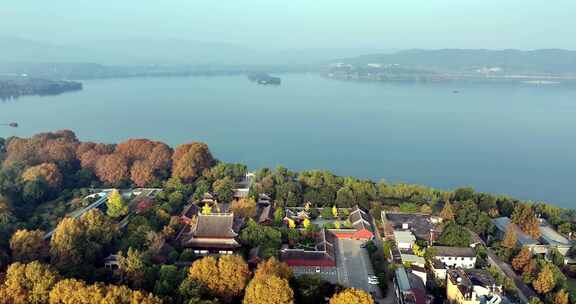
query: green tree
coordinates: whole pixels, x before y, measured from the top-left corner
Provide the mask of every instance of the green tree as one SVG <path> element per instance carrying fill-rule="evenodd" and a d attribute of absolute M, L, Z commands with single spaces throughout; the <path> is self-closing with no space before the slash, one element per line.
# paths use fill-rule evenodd
<path fill-rule="evenodd" d="M 443 231 L 438 240 L 439 243 L 446 246 L 461 247 L 468 247 L 471 242 L 471 238 L 469 233 L 467 230 L 453 222 L 449 222 L 445 227 Z"/>
<path fill-rule="evenodd" d="M 323 207 L 320 213 L 321 217 L 325 219 L 329 219 L 333 218 L 332 212 L 330 207 L 326 206 L 327 207 Z"/>
<path fill-rule="evenodd" d="M 552 248 L 550 254 L 550 259 L 552 263 L 558 267 L 563 267 L 565 263 L 564 257 L 556 248 Z"/>
<path fill-rule="evenodd" d="M 240 232 L 240 241 L 244 244 L 252 248 L 260 246 L 263 257 L 270 257 L 276 255 L 280 247 L 282 240 L 282 235 L 280 231 L 274 228 L 258 224 L 251 219 L 247 222 L 247 226 Z"/>
<path fill-rule="evenodd" d="M 572 225 L 569 223 L 564 223 L 558 226 L 558 231 L 563 234 L 568 235 L 571 231 L 572 233 Z"/>
<path fill-rule="evenodd" d="M 234 182 L 231 177 L 224 177 L 224 178 L 216 180 L 213 184 L 213 189 L 217 197 L 219 202 L 224 203 L 229 203 L 233 199 L 235 183 Z"/>
<path fill-rule="evenodd" d="M 282 208 L 276 208 L 276 210 L 274 212 L 274 225 L 278 226 L 282 224 L 284 217 L 284 212 Z"/>
<path fill-rule="evenodd" d="M 351 189 L 347 187 L 342 187 L 344 188 L 340 188 L 337 192 L 336 201 L 335 200 L 336 206 L 337 206 L 341 208 L 348 208 L 354 206 L 356 203 L 355 199 L 354 194 Z"/>
<path fill-rule="evenodd" d="M 469 187 L 465 187 L 463 188 L 459 188 L 454 191 L 454 200 L 458 202 L 462 202 L 474 200 L 475 195 L 475 191 L 473 188 Z"/>
<path fill-rule="evenodd" d="M 109 195 L 109 196 L 106 203 L 107 207 L 107 215 L 113 218 L 117 218 L 126 215 L 128 212 L 128 208 L 125 203 L 121 195 L 118 190 L 114 189 Z"/>
<path fill-rule="evenodd" d="M 154 294 L 162 296 L 166 296 L 168 297 L 175 294 L 179 284 L 182 279 L 177 267 L 173 265 L 162 265 L 159 272 L 159 277 L 155 284 L 154 289 Z"/>
<path fill-rule="evenodd" d="M 22 190 L 22 199 L 28 204 L 35 205 L 43 201 L 48 195 L 49 191 L 48 186 L 44 180 L 41 178 L 32 181 L 26 182 Z"/>

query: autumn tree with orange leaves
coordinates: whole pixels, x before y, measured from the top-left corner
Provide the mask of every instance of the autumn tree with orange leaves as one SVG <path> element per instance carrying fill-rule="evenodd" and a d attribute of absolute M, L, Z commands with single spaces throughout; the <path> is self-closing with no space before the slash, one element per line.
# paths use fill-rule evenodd
<path fill-rule="evenodd" d="M 512 222 L 516 224 L 522 231 L 534 239 L 538 239 L 540 236 L 539 223 L 535 213 L 534 209 L 531 205 L 527 204 L 518 204 L 513 213 L 511 218 Z"/>
<path fill-rule="evenodd" d="M 530 262 L 532 259 L 532 253 L 528 247 L 524 246 L 521 250 L 516 257 L 513 258 L 512 263 L 512 267 L 517 271 L 523 271 Z"/>
<path fill-rule="evenodd" d="M 117 185 L 124 180 L 128 178 L 128 165 L 126 159 L 120 154 L 111 154 L 102 156 L 97 160 L 95 170 L 96 175 L 104 182 L 108 183 L 112 185 Z"/>
<path fill-rule="evenodd" d="M 130 173 L 131 179 L 137 186 L 144 186 L 150 183 L 156 178 L 163 178 L 167 177 L 171 162 L 172 151 L 166 144 L 146 139 L 130 139 L 117 145 L 115 152 L 124 156 L 130 168 Z"/>
<path fill-rule="evenodd" d="M 9 166 L 13 164 L 18 163 L 28 166 L 34 166 L 43 163 L 53 162 L 64 165 L 71 164 L 76 158 L 76 149 L 79 143 L 74 133 L 68 130 L 64 130 L 51 133 L 43 133 L 37 134 L 28 139 L 20 138 L 13 138 L 9 140 L 6 146 L 6 151 L 4 165 Z"/>
<path fill-rule="evenodd" d="M 178 177 L 184 182 L 192 182 L 207 169 L 214 165 L 215 161 L 206 144 L 197 142 L 186 144 L 181 145 L 176 148 L 172 157 L 173 164 L 172 165 L 172 174 L 174 177 Z"/>
<path fill-rule="evenodd" d="M 147 161 L 136 160 L 133 164 L 130 170 L 131 179 L 137 186 L 141 187 L 145 186 L 154 180 L 154 171 L 150 163 Z"/>

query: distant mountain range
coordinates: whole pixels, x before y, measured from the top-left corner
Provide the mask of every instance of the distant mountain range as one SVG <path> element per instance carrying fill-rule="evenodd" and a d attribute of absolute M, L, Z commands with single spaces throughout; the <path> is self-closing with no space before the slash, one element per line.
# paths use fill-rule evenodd
<path fill-rule="evenodd" d="M 449 49 L 431 50 L 413 49 L 387 54 L 376 54 L 345 58 L 333 61 L 359 66 L 371 64 L 390 65 L 401 65 L 438 70 L 465 70 L 485 67 L 500 68 L 504 70 L 522 73 L 528 72 L 547 73 L 576 73 L 576 51 L 559 49 L 546 49 L 525 51 L 512 49 L 506 50 L 460 49 Z"/>
<path fill-rule="evenodd" d="M 78 41 L 66 43 L 55 43 L 0 36 L 0 63 L 24 62 L 29 63 L 96 63 L 110 65 L 176 64 L 240 65 L 275 65 L 286 64 L 308 65 L 325 63 L 334 58 L 353 56 L 370 52 L 370 48 L 332 48 L 314 49 L 300 48 L 288 49 L 272 48 L 266 49 L 240 46 L 232 43 L 226 43 L 169 39 L 128 39 L 120 41 L 116 40 L 96 40 Z M 377 50 L 384 53 L 387 51 Z"/>

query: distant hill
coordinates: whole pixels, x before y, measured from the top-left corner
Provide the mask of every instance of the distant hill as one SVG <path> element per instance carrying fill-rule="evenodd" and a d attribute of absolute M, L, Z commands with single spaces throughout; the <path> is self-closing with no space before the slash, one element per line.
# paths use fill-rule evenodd
<path fill-rule="evenodd" d="M 437 69 L 462 70 L 479 67 L 500 67 L 507 71 L 550 73 L 576 73 L 576 51 L 559 49 L 547 49 L 526 51 L 513 49 L 505 50 L 461 49 L 451 49 L 429 50 L 414 49 L 410 50 L 401 51 L 391 54 L 376 54 L 340 59 L 336 61 L 357 65 L 362 65 L 371 63 L 382 64 L 396 64 L 414 66 L 427 67 Z"/>

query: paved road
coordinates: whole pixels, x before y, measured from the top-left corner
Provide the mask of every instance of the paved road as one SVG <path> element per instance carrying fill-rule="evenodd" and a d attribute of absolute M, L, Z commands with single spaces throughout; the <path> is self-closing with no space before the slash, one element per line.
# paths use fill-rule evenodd
<path fill-rule="evenodd" d="M 68 217 L 75 218 L 77 218 L 81 216 L 85 213 L 92 209 L 97 208 L 104 204 L 107 200 L 108 194 L 109 193 L 103 192 L 103 195 L 97 200 L 88 206 L 80 210 L 71 213 Z M 55 228 L 44 235 L 44 240 L 50 239 L 53 234 L 55 230 Z"/>
<path fill-rule="evenodd" d="M 388 286 L 386 295 L 384 295 L 383 299 L 377 299 L 375 300 L 379 303 L 397 303 L 396 294 L 394 291 L 394 286 L 392 281 L 388 282 L 387 283 Z M 372 224 L 374 228 L 375 231 L 374 242 L 378 248 L 378 254 L 380 254 L 384 257 L 385 257 L 383 249 L 383 239 L 379 230 L 375 222 L 375 220 L 372 216 Z"/>

